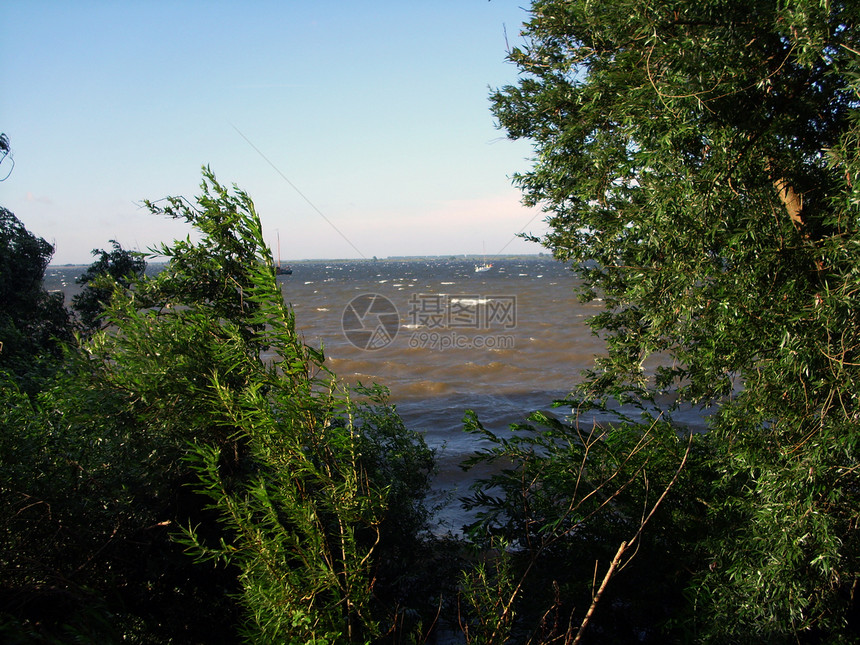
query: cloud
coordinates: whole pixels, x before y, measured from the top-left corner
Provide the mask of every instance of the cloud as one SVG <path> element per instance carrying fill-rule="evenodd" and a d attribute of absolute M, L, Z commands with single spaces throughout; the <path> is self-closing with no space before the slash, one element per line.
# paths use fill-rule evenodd
<path fill-rule="evenodd" d="M 28 191 L 25 197 L 25 201 L 32 203 L 36 203 L 48 205 L 54 205 L 54 200 L 50 198 L 41 196 L 34 196 L 33 193 Z"/>
<path fill-rule="evenodd" d="M 525 242 L 516 236 L 522 232 L 542 235 L 547 229 L 540 209 L 529 209 L 521 206 L 519 191 L 513 190 L 504 193 L 475 198 L 429 201 L 425 205 L 405 211 L 388 210 L 372 213 L 357 211 L 339 219 L 339 226 L 365 254 L 388 255 L 409 255 L 482 254 L 536 252 L 540 250 L 538 246 Z"/>

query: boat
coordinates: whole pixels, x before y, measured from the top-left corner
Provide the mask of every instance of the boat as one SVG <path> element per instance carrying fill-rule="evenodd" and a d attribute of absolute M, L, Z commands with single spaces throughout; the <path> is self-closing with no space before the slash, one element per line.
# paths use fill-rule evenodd
<path fill-rule="evenodd" d="M 281 262 L 280 249 L 280 245 L 279 230 L 277 234 L 278 248 L 278 262 L 275 268 L 275 275 L 292 275 L 293 271 L 289 265 L 283 266 Z"/>
<path fill-rule="evenodd" d="M 475 272 L 484 272 L 488 271 L 492 268 L 492 264 L 486 262 L 486 253 L 485 246 L 484 244 L 483 255 L 483 260 L 481 264 L 475 265 Z"/>

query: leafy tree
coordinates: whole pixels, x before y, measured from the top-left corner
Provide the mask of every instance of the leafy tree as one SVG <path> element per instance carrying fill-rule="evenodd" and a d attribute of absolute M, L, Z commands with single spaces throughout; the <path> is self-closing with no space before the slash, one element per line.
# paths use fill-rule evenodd
<path fill-rule="evenodd" d="M 72 339 L 72 327 L 60 293 L 49 293 L 43 288 L 44 273 L 53 254 L 53 247 L 43 239 L 35 236 L 7 209 L 0 207 L 0 370 L 10 371 L 26 390 L 33 391 L 62 355 L 62 344 Z"/>
<path fill-rule="evenodd" d="M 128 289 L 134 280 L 140 277 L 146 269 L 146 263 L 143 254 L 126 250 L 115 240 L 111 240 L 113 251 L 93 249 L 92 254 L 99 258 L 75 281 L 79 284 L 85 285 L 82 291 L 72 298 L 72 308 L 78 315 L 85 330 L 92 333 L 99 325 L 99 319 L 104 311 L 105 306 L 117 286 L 123 289 Z"/>
<path fill-rule="evenodd" d="M 536 0 L 523 33 L 525 43 L 509 52 L 521 75 L 519 81 L 492 94 L 493 112 L 510 137 L 534 141 L 534 168 L 516 177 L 527 205 L 544 207 L 551 229 L 542 242 L 583 277 L 582 299 L 604 299 L 604 310 L 589 322 L 606 341 L 607 351 L 590 370 L 575 405 L 600 405 L 609 400 L 664 409 L 664 420 L 680 404 L 714 408 L 709 424 L 716 454 L 709 463 L 719 482 L 698 492 L 710 507 L 708 538 L 697 544 L 702 560 L 689 590 L 695 607 L 688 624 L 700 640 L 770 642 L 857 637 L 860 549 L 856 524 L 860 511 L 860 438 L 858 396 L 860 389 L 860 229 L 860 6 L 855 2 L 708 0 L 701 2 Z"/>
<path fill-rule="evenodd" d="M 398 590 L 377 586 L 409 561 L 396 544 L 404 535 L 416 540 L 427 519 L 422 503 L 434 457 L 418 435 L 408 432 L 379 389 L 345 390 L 325 367 L 323 354 L 303 344 L 279 288 L 255 208 L 248 194 L 221 186 L 207 169 L 196 204 L 173 198 L 149 206 L 155 213 L 184 218 L 202 234 L 198 244 L 184 239 L 159 249 L 170 261 L 156 276 L 137 275 L 129 289 L 116 288 L 105 308 L 102 327 L 83 342 L 79 353 L 70 353 L 64 375 L 30 407 L 9 389 L 10 409 L 0 416 L 0 504 L 0 565 L 7 573 L 0 587 L 0 629 L 10 634 L 110 642 L 235 642 L 239 633 L 252 642 L 366 642 L 397 625 Z"/>
<path fill-rule="evenodd" d="M 237 566 L 247 618 L 245 635 L 256 642 L 365 642 L 380 634 L 380 619 L 391 620 L 374 602 L 374 581 L 384 568 L 403 564 L 398 542 L 418 536 L 427 519 L 422 503 L 433 464 L 432 455 L 418 435 L 407 431 L 378 388 L 346 392 L 325 367 L 322 353 L 304 345 L 296 331 L 292 312 L 284 303 L 254 205 L 247 194 L 235 188 L 231 195 L 207 169 L 196 206 L 180 198 L 168 198 L 166 206 L 148 203 L 153 212 L 184 219 L 204 234 L 199 244 L 183 241 L 159 250 L 170 262 L 154 279 L 139 282 L 137 291 L 115 302 L 108 320 L 120 331 L 116 336 L 106 333 L 94 343 L 137 343 L 156 334 L 172 339 L 182 333 L 203 334 L 199 341 L 184 339 L 160 355 L 179 357 L 208 346 L 196 359 L 165 362 L 156 357 L 150 370 L 175 372 L 189 366 L 194 371 L 181 381 L 189 411 L 169 414 L 192 429 L 194 448 L 186 459 L 199 479 L 196 489 L 210 504 L 227 530 L 214 541 L 211 529 L 185 524 L 185 544 L 203 560 L 212 559 Z M 110 371 L 123 382 L 139 381 L 139 368 L 121 375 L 111 366 Z M 159 356 L 157 352 L 133 350 L 134 356 Z M 356 394 L 367 403 L 354 402 Z"/>

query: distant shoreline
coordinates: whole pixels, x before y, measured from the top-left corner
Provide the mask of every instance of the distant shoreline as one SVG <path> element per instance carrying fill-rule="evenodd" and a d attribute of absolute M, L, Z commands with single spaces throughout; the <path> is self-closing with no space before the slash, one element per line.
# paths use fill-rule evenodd
<path fill-rule="evenodd" d="M 526 260 L 551 258 L 551 253 L 535 253 L 529 254 L 493 255 L 470 254 L 452 255 L 390 256 L 382 258 L 335 258 L 301 259 L 297 260 L 289 259 L 283 259 L 281 264 L 299 264 L 322 263 L 375 262 L 429 261 L 465 261 L 476 262 L 486 260 L 499 261 L 506 260 Z M 89 267 L 92 262 L 80 264 L 75 263 L 49 264 L 49 268 L 61 269 L 66 268 Z M 148 264 L 156 265 L 166 263 L 163 261 L 148 261 Z"/>

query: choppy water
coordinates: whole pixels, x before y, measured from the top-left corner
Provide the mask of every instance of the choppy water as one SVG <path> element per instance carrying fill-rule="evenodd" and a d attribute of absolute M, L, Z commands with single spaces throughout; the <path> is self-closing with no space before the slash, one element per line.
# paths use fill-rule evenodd
<path fill-rule="evenodd" d="M 345 379 L 381 383 L 390 389 L 391 397 L 408 426 L 424 432 L 429 445 L 439 448 L 440 470 L 436 483 L 437 494 L 464 494 L 465 479 L 457 464 L 476 448 L 475 438 L 462 432 L 464 410 L 474 409 L 488 429 L 502 430 L 534 409 L 548 409 L 552 401 L 567 394 L 577 381 L 580 370 L 588 367 L 601 345 L 582 321 L 598 307 L 578 303 L 574 294 L 575 276 L 550 257 L 495 261 L 490 271 L 476 273 L 474 261 L 454 260 L 323 263 L 295 265 L 293 275 L 280 277 L 285 298 L 295 308 L 297 325 L 310 345 L 323 346 L 332 370 Z M 378 350 L 355 347 L 343 330 L 344 310 L 355 297 L 359 312 L 369 303 L 363 294 L 378 294 L 393 304 L 400 324 L 391 342 L 383 328 Z M 455 525 L 462 519 L 454 506 L 445 517 Z M 364 319 L 369 328 L 376 324 L 373 314 Z M 356 323 L 347 317 L 347 328 Z"/>
<path fill-rule="evenodd" d="M 475 449 L 475 439 L 461 430 L 465 409 L 474 409 L 487 427 L 502 430 L 534 409 L 548 408 L 553 399 L 564 396 L 576 382 L 578 372 L 589 365 L 600 344 L 582 321 L 594 309 L 577 303 L 574 293 L 575 279 L 572 273 L 550 258 L 494 261 L 492 270 L 476 273 L 473 261 L 453 260 L 324 263 L 295 265 L 293 275 L 280 277 L 285 298 L 295 309 L 297 325 L 310 345 L 323 346 L 332 370 L 345 379 L 381 383 L 390 389 L 392 399 L 408 426 L 424 432 L 429 445 L 439 448 L 440 472 L 435 486 L 440 494 L 465 484 L 458 463 Z M 387 345 L 384 328 L 379 349 L 357 348 L 343 332 L 344 310 L 356 296 L 359 312 L 367 303 L 362 294 L 378 294 L 394 304 L 399 324 L 396 336 Z M 372 314 L 365 321 L 369 327 L 376 323 Z M 448 518 L 456 523 L 454 508 Z"/>
<path fill-rule="evenodd" d="M 475 438 L 462 432 L 464 410 L 475 410 L 486 427 L 502 431 L 534 409 L 549 410 L 552 400 L 564 397 L 578 381 L 580 371 L 588 367 L 603 345 L 583 322 L 597 311 L 601 303 L 580 304 L 575 297 L 576 278 L 568 269 L 547 256 L 522 259 L 493 260 L 493 269 L 476 274 L 474 261 L 464 259 L 434 260 L 313 262 L 294 264 L 292 275 L 278 277 L 285 299 L 295 310 L 297 326 L 310 346 L 323 347 L 331 370 L 348 381 L 377 382 L 391 389 L 391 399 L 409 427 L 425 432 L 427 443 L 439 449 L 440 471 L 435 487 L 437 494 L 463 494 L 466 481 L 457 464 L 477 447 Z M 74 277 L 84 270 L 50 267 L 48 271 L 47 288 L 65 289 L 68 297 L 75 290 Z M 454 506 L 444 516 L 456 527 L 461 518 Z"/>

